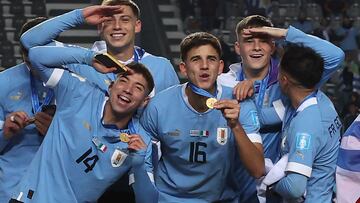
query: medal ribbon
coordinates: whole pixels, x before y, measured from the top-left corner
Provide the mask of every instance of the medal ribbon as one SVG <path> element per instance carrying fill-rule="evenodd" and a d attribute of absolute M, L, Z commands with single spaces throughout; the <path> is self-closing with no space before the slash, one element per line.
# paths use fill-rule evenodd
<path fill-rule="evenodd" d="M 106 134 L 104 137 L 111 143 L 119 142 L 120 140 L 119 133 L 135 134 L 136 134 L 136 130 L 132 120 L 130 120 L 130 122 L 128 124 L 128 128 L 123 129 L 119 129 L 114 125 L 109 125 L 103 124 L 105 128 L 111 128 L 116 129 L 120 132 L 116 134 Z"/>
<path fill-rule="evenodd" d="M 210 98 L 216 98 L 217 93 L 217 89 L 215 90 L 215 94 L 213 95 L 207 91 L 196 86 L 190 82 L 188 84 L 192 91 L 197 94 L 203 96 Z"/>
<path fill-rule="evenodd" d="M 50 104 L 54 95 L 54 91 L 51 89 L 49 87 L 46 93 L 46 96 L 44 100 L 40 106 L 40 103 L 37 89 L 36 88 L 35 82 L 35 78 L 33 77 L 31 73 L 30 72 L 31 90 L 31 97 L 33 112 L 35 114 L 41 111 L 42 107 L 46 105 Z"/>
<path fill-rule="evenodd" d="M 277 78 L 278 72 L 277 63 L 273 62 L 273 60 L 272 60 L 270 65 L 270 69 L 266 77 L 262 80 L 261 79 L 260 85 L 256 86 L 255 84 L 255 93 L 257 93 L 259 94 L 256 102 L 257 107 L 260 108 L 262 107 L 265 94 L 267 88 L 276 82 L 277 82 Z M 245 79 L 245 75 L 243 71 L 243 69 L 241 69 L 241 70 L 237 72 L 237 81 L 244 81 Z"/>

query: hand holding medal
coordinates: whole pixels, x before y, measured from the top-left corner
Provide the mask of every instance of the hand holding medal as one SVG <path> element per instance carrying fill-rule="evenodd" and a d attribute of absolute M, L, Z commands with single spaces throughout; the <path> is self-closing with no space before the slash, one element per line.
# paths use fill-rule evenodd
<path fill-rule="evenodd" d="M 220 100 L 215 103 L 214 104 L 214 109 L 216 109 L 221 110 L 224 117 L 227 121 L 229 127 L 232 128 L 239 124 L 240 105 L 237 100 L 233 99 L 234 100 Z"/>

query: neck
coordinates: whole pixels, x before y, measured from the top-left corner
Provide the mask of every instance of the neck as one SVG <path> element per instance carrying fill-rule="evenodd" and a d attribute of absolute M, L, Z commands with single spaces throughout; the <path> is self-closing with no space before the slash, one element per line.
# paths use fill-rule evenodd
<path fill-rule="evenodd" d="M 202 113 L 207 111 L 208 109 L 208 107 L 206 105 L 206 101 L 208 98 L 197 94 L 193 92 L 189 86 L 187 86 L 185 90 L 185 94 L 187 95 L 189 103 L 196 111 Z"/>
<path fill-rule="evenodd" d="M 293 109 L 297 109 L 306 97 L 310 95 L 315 90 L 314 88 L 310 89 L 306 89 L 299 87 L 298 89 L 297 87 L 292 89 L 288 96 L 289 96 L 290 99 L 293 107 L 295 108 Z"/>
<path fill-rule="evenodd" d="M 109 49 L 108 51 L 111 55 L 115 56 L 118 60 L 125 62 L 132 58 L 134 54 L 134 45 L 130 45 L 130 46 L 122 48 L 116 49 Z"/>
<path fill-rule="evenodd" d="M 266 67 L 261 69 L 252 69 L 244 67 L 243 68 L 244 73 L 246 77 L 246 79 L 256 81 L 256 80 L 260 80 L 264 79 L 267 75 L 269 71 L 269 67 L 270 65 Z"/>
<path fill-rule="evenodd" d="M 110 100 L 107 100 L 105 105 L 103 117 L 103 122 L 106 124 L 112 124 L 117 126 L 117 128 L 122 129 L 127 127 L 131 119 L 132 119 L 133 113 L 122 114 L 118 114 L 114 112 L 109 101 Z"/>

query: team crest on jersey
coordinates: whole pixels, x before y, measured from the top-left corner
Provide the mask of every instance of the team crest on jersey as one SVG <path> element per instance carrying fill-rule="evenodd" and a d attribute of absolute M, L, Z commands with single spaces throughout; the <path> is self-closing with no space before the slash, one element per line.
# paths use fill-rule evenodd
<path fill-rule="evenodd" d="M 306 133 L 297 133 L 296 136 L 296 148 L 300 150 L 306 150 L 310 148 L 310 145 L 311 135 L 310 135 Z"/>
<path fill-rule="evenodd" d="M 228 137 L 228 129 L 226 128 L 217 128 L 217 142 L 221 145 L 225 145 L 227 143 Z"/>
<path fill-rule="evenodd" d="M 111 158 L 111 165 L 114 167 L 120 167 L 123 163 L 127 157 L 128 155 L 124 152 L 118 149 L 115 149 L 115 150 Z"/>
<path fill-rule="evenodd" d="M 15 95 L 10 96 L 10 99 L 16 101 L 21 99 L 23 94 L 23 93 L 19 91 L 20 92 L 15 93 L 17 94 Z"/>

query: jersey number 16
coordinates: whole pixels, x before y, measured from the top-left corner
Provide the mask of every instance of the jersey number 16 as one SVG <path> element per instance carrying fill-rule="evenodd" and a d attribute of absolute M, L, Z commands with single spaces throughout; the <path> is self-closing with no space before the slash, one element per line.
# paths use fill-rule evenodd
<path fill-rule="evenodd" d="M 206 163 L 206 152 L 201 150 L 207 147 L 207 144 L 203 142 L 190 142 L 190 146 L 189 161 L 191 162 L 202 163 Z"/>

